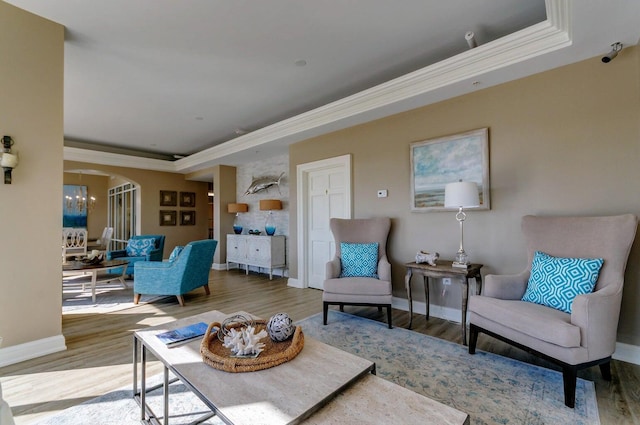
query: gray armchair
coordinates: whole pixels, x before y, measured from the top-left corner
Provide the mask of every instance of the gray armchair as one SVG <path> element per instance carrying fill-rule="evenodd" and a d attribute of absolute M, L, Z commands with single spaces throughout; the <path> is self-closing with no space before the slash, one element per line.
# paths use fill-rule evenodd
<path fill-rule="evenodd" d="M 486 275 L 483 294 L 469 299 L 470 324 L 469 353 L 474 355 L 479 332 L 487 334 L 561 366 L 563 373 L 565 405 L 574 408 L 577 371 L 583 368 L 599 365 L 604 379 L 610 380 L 610 360 L 615 348 L 625 269 L 629 253 L 634 240 L 637 227 L 637 216 L 629 214 L 617 216 L 603 217 L 547 217 L 525 216 L 522 221 L 522 229 L 527 243 L 528 255 L 528 268 L 518 275 Z M 526 291 L 531 273 L 531 264 L 536 251 L 543 252 L 554 257 L 575 258 L 604 258 L 593 292 L 576 296 L 571 305 L 570 313 L 543 305 L 521 300 Z"/>
<path fill-rule="evenodd" d="M 335 239 L 336 247 L 335 257 L 326 266 L 326 279 L 323 285 L 323 322 L 326 326 L 329 305 L 339 305 L 342 311 L 345 305 L 370 305 L 377 306 L 379 310 L 386 306 L 388 327 L 392 329 L 392 314 L 391 310 L 392 298 L 391 267 L 386 254 L 386 245 L 390 227 L 390 218 L 357 219 L 342 219 L 334 218 L 330 219 L 330 227 Z M 374 273 L 367 276 L 343 276 L 344 269 L 341 258 L 341 246 L 343 242 L 353 244 L 377 244 L 377 257 L 374 262 L 373 267 Z"/>

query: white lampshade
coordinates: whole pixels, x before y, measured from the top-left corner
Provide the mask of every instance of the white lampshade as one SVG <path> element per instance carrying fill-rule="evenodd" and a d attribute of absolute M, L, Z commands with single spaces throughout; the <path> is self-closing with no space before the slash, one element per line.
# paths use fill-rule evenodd
<path fill-rule="evenodd" d="M 444 206 L 448 208 L 470 208 L 479 207 L 479 197 L 477 184 L 473 182 L 453 182 L 455 183 L 450 183 L 445 186 L 445 195 Z"/>
<path fill-rule="evenodd" d="M 16 167 L 18 163 L 18 156 L 10 153 L 2 153 L 2 155 L 0 161 L 0 165 L 1 167 L 14 168 Z"/>

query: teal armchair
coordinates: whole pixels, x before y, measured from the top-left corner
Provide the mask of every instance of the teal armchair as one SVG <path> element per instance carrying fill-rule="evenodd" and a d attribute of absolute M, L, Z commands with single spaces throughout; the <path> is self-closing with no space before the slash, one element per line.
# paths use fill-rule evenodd
<path fill-rule="evenodd" d="M 119 259 L 128 261 L 126 272 L 129 276 L 133 275 L 135 270 L 134 267 L 135 263 L 141 261 L 162 261 L 165 241 L 165 235 L 137 235 L 130 238 L 126 249 L 107 251 L 106 256 L 106 260 Z M 121 269 L 116 269 L 111 273 L 122 274 Z M 152 246 L 145 242 L 153 238 Z"/>
<path fill-rule="evenodd" d="M 134 287 L 134 304 L 138 303 L 142 294 L 165 295 L 172 295 L 176 296 L 180 305 L 184 307 L 184 300 L 183 295 L 199 287 L 204 287 L 206 295 L 210 294 L 208 283 L 213 258 L 218 242 L 214 240 L 201 240 L 188 243 L 174 260 L 163 262 L 135 262 Z"/>

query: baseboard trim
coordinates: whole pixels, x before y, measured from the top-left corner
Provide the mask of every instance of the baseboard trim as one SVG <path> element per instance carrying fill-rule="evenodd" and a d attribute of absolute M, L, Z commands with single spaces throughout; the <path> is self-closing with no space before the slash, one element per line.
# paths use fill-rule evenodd
<path fill-rule="evenodd" d="M 613 355 L 613 359 L 626 362 L 635 364 L 640 366 L 640 346 L 632 345 L 624 343 L 616 342 L 616 349 Z"/>
<path fill-rule="evenodd" d="M 457 323 L 461 323 L 461 311 L 458 309 L 438 305 L 430 304 L 430 317 L 434 317 Z M 409 311 L 407 299 L 401 298 L 393 297 L 392 302 L 392 307 L 400 310 Z M 413 301 L 413 312 L 419 314 L 426 315 L 426 303 L 421 301 Z"/>
<path fill-rule="evenodd" d="M 296 288 L 300 289 L 304 289 L 305 287 L 302 281 L 298 279 L 292 278 L 291 277 L 288 279 L 287 286 Z"/>
<path fill-rule="evenodd" d="M 612 357 L 613 359 L 630 363 L 640 365 L 640 346 L 633 345 L 617 342 L 615 351 Z M 458 323 L 461 321 L 461 311 L 457 309 L 430 304 L 430 316 Z M 404 311 L 409 311 L 408 304 L 408 299 L 393 297 L 392 302 L 392 307 Z M 426 303 L 419 301 L 413 301 L 413 312 L 422 315 L 426 315 Z"/>
<path fill-rule="evenodd" d="M 222 271 L 223 270 L 227 270 L 227 268 L 226 263 L 213 263 L 211 268 L 214 270 Z"/>
<path fill-rule="evenodd" d="M 2 367 L 18 363 L 27 360 L 53 353 L 66 350 L 65 337 L 62 335 L 55 336 L 41 339 L 0 349 L 0 367 Z"/>

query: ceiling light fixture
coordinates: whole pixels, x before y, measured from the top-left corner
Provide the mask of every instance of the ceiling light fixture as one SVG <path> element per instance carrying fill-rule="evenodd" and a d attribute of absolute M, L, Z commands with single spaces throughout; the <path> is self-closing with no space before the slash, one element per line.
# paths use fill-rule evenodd
<path fill-rule="evenodd" d="M 614 59 L 622 49 L 623 48 L 623 44 L 619 42 L 614 42 L 616 43 L 611 44 L 612 50 L 606 55 L 601 59 L 603 63 L 608 63 Z"/>
<path fill-rule="evenodd" d="M 467 31 L 465 35 L 465 39 L 470 49 L 472 49 L 478 46 L 477 41 L 476 41 L 474 32 L 470 31 Z"/>

